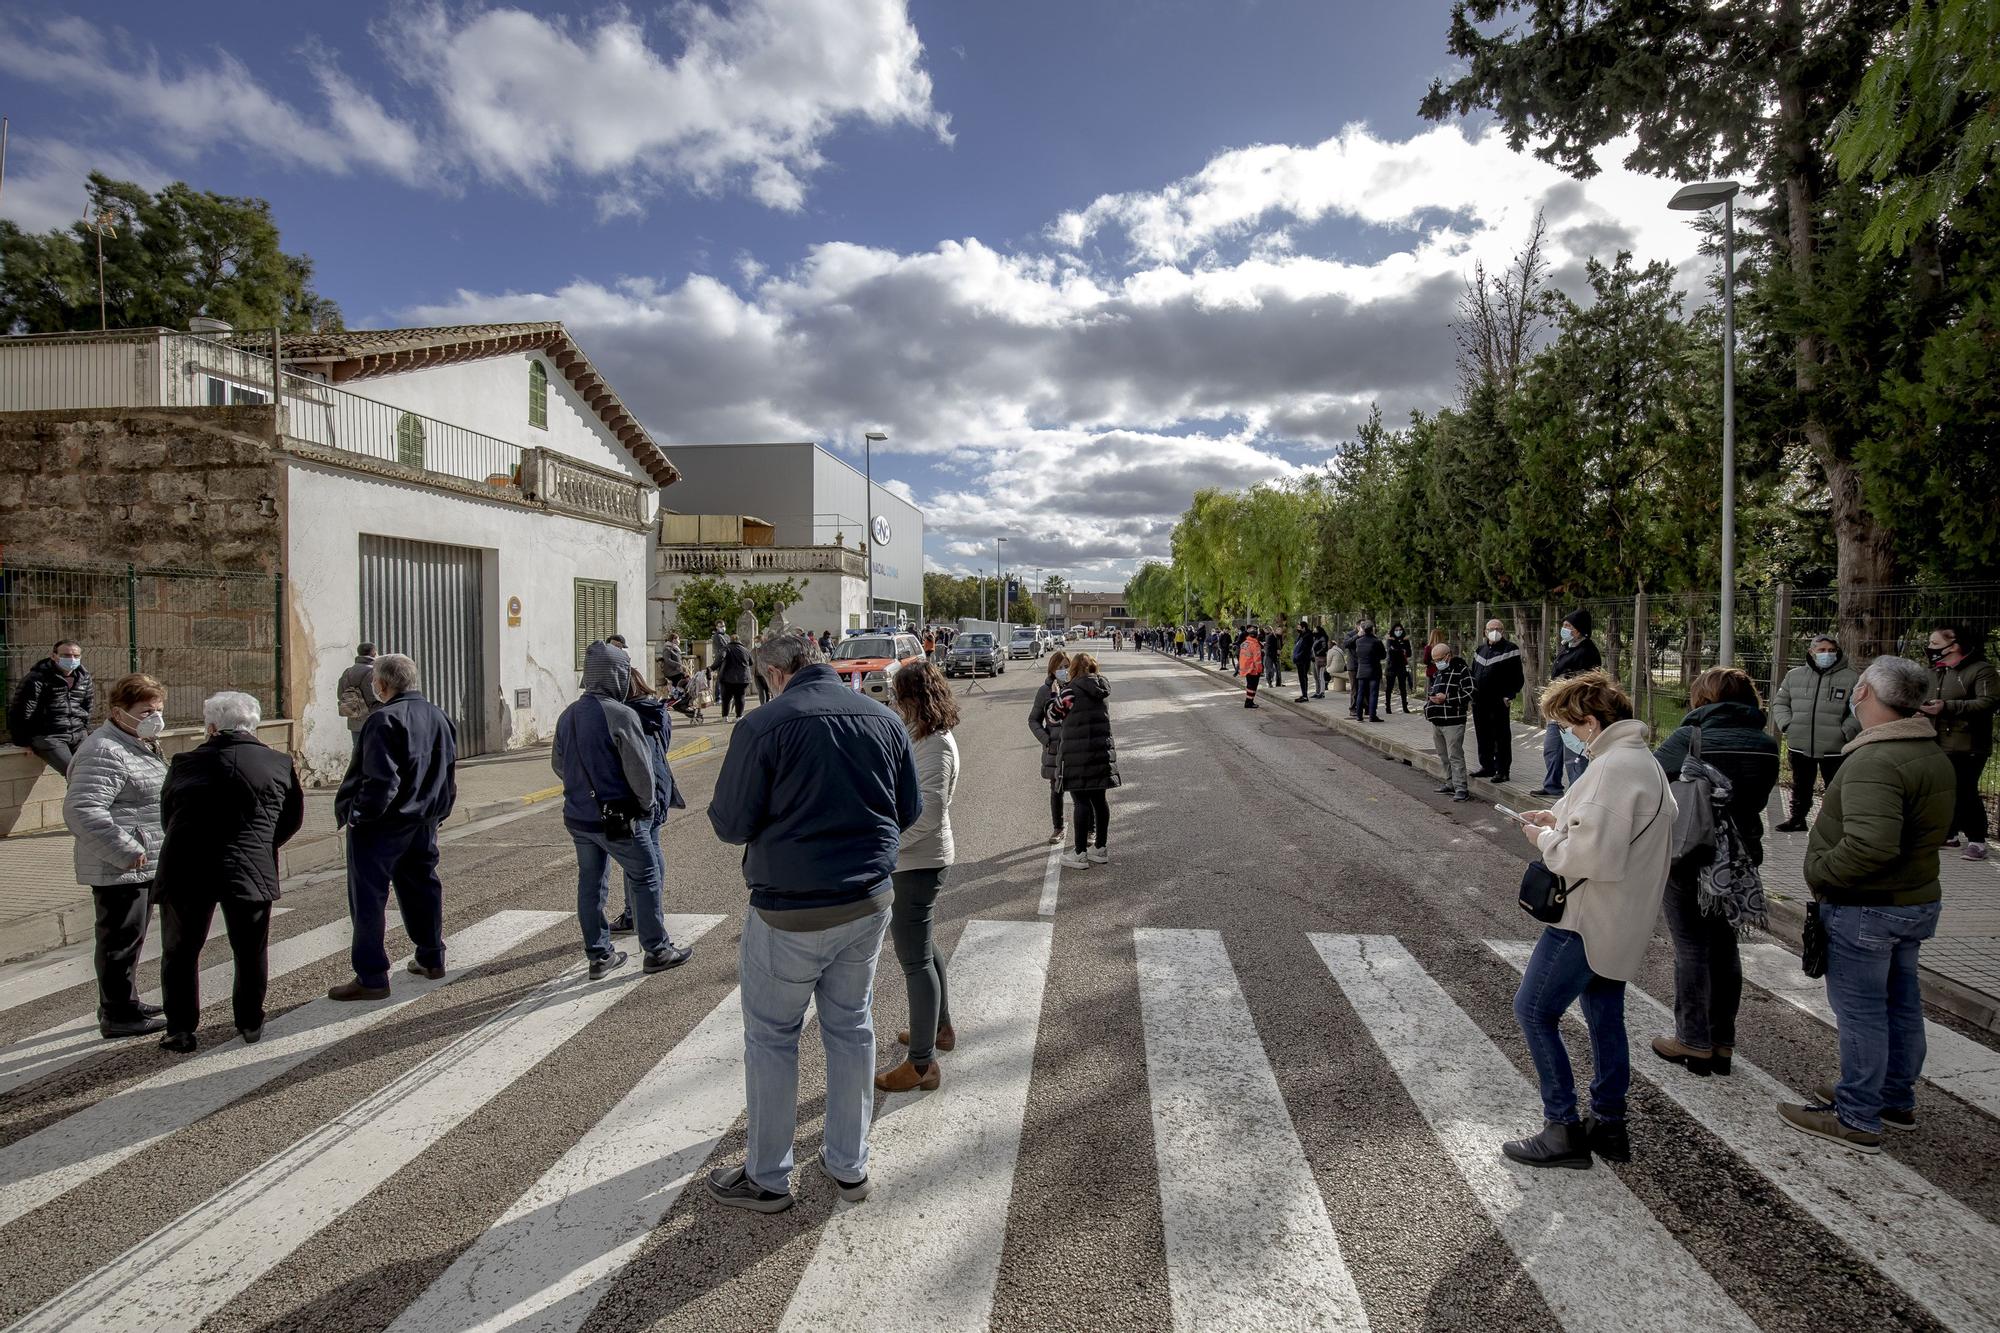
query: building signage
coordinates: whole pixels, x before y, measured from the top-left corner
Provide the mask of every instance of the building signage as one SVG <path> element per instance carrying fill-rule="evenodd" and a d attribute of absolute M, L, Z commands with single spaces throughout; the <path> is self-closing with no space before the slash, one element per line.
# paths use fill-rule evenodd
<path fill-rule="evenodd" d="M 875 560 L 872 564 L 873 571 L 879 576 L 886 578 L 899 578 L 899 566 L 891 565 Z"/>
<path fill-rule="evenodd" d="M 877 545 L 888 546 L 892 539 L 892 531 L 890 522 L 886 515 L 878 514 L 874 517 L 872 528 L 873 538 Z"/>
<path fill-rule="evenodd" d="M 519 627 L 522 622 L 522 604 L 519 596 L 509 597 L 507 605 L 507 622 L 509 627 Z"/>

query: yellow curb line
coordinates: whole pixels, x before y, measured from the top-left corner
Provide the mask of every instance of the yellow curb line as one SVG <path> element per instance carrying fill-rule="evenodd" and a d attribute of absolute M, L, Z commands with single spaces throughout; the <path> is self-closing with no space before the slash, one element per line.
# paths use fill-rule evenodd
<path fill-rule="evenodd" d="M 714 748 L 714 738 L 703 737 L 676 747 L 668 752 L 669 762 L 687 759 L 708 752 Z M 564 788 L 559 784 L 527 794 L 517 799 L 521 805 L 532 805 L 556 798 L 562 795 Z"/>

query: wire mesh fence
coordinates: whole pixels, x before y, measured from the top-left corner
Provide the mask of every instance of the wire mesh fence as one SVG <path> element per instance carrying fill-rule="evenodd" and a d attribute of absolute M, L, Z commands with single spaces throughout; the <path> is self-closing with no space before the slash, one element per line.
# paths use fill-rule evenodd
<path fill-rule="evenodd" d="M 282 575 L 125 566 L 9 565 L 0 568 L 0 688 L 9 701 L 28 670 L 61 640 L 77 640 L 96 683 L 96 720 L 101 720 L 112 681 L 134 670 L 153 676 L 166 687 L 169 725 L 198 721 L 202 700 L 219 690 L 240 690 L 257 698 L 267 718 L 283 715 Z"/>

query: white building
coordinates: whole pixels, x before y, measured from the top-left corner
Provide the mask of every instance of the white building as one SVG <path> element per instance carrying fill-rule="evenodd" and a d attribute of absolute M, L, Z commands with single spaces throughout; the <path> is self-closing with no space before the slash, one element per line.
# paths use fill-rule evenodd
<path fill-rule="evenodd" d="M 803 595 L 783 611 L 786 622 L 816 634 L 827 630 L 836 636 L 865 624 L 867 600 L 865 552 L 836 532 L 836 542 L 815 546 L 778 546 L 775 525 L 749 515 L 661 514 L 651 602 L 650 639 L 657 643 L 679 627 L 680 589 L 688 578 L 701 575 L 718 576 L 740 586 L 792 581 Z M 704 654 L 705 633 L 696 633 L 687 647 Z"/>

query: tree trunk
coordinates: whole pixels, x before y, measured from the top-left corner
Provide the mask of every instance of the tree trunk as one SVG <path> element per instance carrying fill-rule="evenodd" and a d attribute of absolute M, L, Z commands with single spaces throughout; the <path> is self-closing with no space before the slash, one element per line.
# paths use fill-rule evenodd
<path fill-rule="evenodd" d="M 1858 467 L 1847 460 L 1827 460 L 1826 465 L 1837 551 L 1839 636 L 1843 648 L 1856 664 L 1864 664 L 1878 655 L 1895 651 L 1895 632 L 1890 610 L 1881 592 L 1896 582 L 1896 563 L 1891 534 L 1865 507 Z"/>

